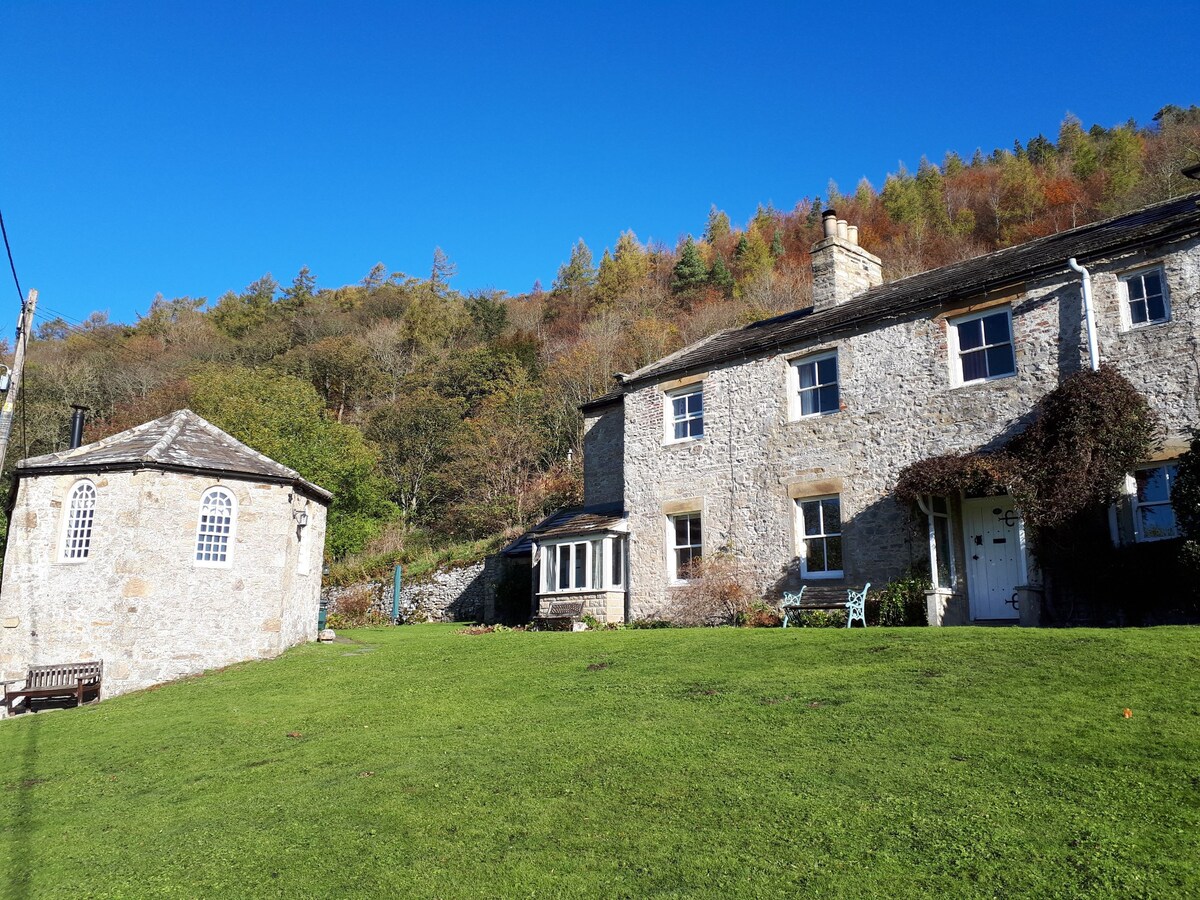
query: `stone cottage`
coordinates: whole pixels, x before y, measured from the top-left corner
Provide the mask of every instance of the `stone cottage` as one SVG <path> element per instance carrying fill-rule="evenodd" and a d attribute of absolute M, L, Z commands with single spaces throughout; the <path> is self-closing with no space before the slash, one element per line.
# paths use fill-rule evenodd
<path fill-rule="evenodd" d="M 933 625 L 1036 618 L 1040 574 L 1010 496 L 927 496 L 917 522 L 893 494 L 899 472 L 911 463 L 936 455 L 993 447 L 1021 428 L 1034 404 L 1068 375 L 1103 359 L 1141 390 L 1167 429 L 1161 453 L 1128 476 L 1128 496 L 1112 513 L 1112 540 L 1118 544 L 1150 544 L 1176 535 L 1169 499 L 1176 459 L 1199 420 L 1195 359 L 1200 335 L 1200 195 L 1193 195 L 885 284 L 880 260 L 858 244 L 857 229 L 826 211 L 823 239 L 813 246 L 813 307 L 716 334 L 628 375 L 619 376 L 616 390 L 585 404 L 585 508 L 558 514 L 509 551 L 531 553 L 536 611 L 567 595 L 588 597 L 594 614 L 617 620 L 660 615 L 686 580 L 688 563 L 723 549 L 738 555 L 765 597 L 804 585 L 847 587 L 885 583 L 915 564 L 933 572 L 928 614 Z"/>
<path fill-rule="evenodd" d="M 104 664 L 103 696 L 111 696 L 239 661 L 275 656 L 292 645 L 316 638 L 327 507 L 332 494 L 245 445 L 189 410 L 182 410 L 91 444 L 17 463 L 0 598 L 0 679 L 22 679 L 29 666 L 101 659 Z"/>

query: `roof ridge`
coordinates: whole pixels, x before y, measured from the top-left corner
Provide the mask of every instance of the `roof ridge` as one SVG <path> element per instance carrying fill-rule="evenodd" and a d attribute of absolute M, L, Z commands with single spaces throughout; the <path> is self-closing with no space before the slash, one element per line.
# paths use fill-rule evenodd
<path fill-rule="evenodd" d="M 179 434 L 186 420 L 185 413 L 190 410 L 181 410 L 171 414 L 175 420 L 156 443 L 143 455 L 143 459 L 157 462 L 161 461 L 160 455 L 171 445 Z"/>
<path fill-rule="evenodd" d="M 653 367 L 666 363 L 687 352 L 695 350 L 724 334 L 740 330 L 741 328 L 723 328 L 702 338 L 642 367 L 627 375 L 622 381 L 627 381 L 635 379 L 643 372 Z"/>
<path fill-rule="evenodd" d="M 256 450 L 201 416 L 189 410 L 184 410 L 196 419 L 201 428 L 221 439 L 231 442 L 239 449 L 251 454 L 259 460 L 281 469 L 294 476 L 302 478 L 296 470 Z"/>

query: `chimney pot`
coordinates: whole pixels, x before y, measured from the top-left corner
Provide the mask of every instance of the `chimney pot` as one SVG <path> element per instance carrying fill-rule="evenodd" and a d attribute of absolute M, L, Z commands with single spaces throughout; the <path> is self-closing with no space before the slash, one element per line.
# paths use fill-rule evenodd
<path fill-rule="evenodd" d="M 837 230 L 837 236 L 842 239 L 848 239 L 848 224 L 846 220 L 842 219 L 838 219 L 836 222 Z"/>
<path fill-rule="evenodd" d="M 847 225 L 847 238 L 849 242 L 857 246 L 858 244 L 858 225 Z"/>
<path fill-rule="evenodd" d="M 85 413 L 89 410 L 89 407 L 76 404 L 72 404 L 73 413 L 71 417 L 70 432 L 70 445 L 69 449 L 75 449 L 81 446 L 83 441 L 83 433 Z"/>
<path fill-rule="evenodd" d="M 823 228 L 824 238 L 832 237 L 836 235 L 837 228 L 836 221 L 837 218 L 836 211 L 832 209 L 826 209 L 822 215 Z"/>

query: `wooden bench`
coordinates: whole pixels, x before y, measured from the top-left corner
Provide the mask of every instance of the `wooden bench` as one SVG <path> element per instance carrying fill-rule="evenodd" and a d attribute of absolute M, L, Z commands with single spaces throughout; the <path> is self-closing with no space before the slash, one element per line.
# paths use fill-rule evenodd
<path fill-rule="evenodd" d="M 89 696 L 93 699 L 99 699 L 102 680 L 102 661 L 81 662 L 30 667 L 24 680 L 24 686 L 19 689 L 9 688 L 19 680 L 4 681 L 4 702 L 11 713 L 15 701 L 23 695 L 27 711 L 32 709 L 31 702 L 38 699 L 74 699 L 77 704 L 83 704 Z"/>
<path fill-rule="evenodd" d="M 867 583 L 861 590 L 829 587 L 814 587 L 811 591 L 809 585 L 803 585 L 799 592 L 783 592 L 781 608 L 784 613 L 782 628 L 788 627 L 790 617 L 795 616 L 806 610 L 819 610 L 846 609 L 848 629 L 857 618 L 866 628 L 865 613 L 866 596 L 871 584 Z"/>
<path fill-rule="evenodd" d="M 534 621 L 536 630 L 555 631 L 569 631 L 573 630 L 575 623 L 581 621 L 585 604 L 583 600 L 556 600 L 551 602 L 550 606 L 545 615 L 536 617 Z"/>

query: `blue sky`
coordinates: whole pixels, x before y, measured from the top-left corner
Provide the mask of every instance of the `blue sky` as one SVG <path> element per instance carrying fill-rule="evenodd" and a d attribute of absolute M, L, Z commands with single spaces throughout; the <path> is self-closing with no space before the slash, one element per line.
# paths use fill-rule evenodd
<path fill-rule="evenodd" d="M 790 209 L 801 197 L 824 194 L 830 178 L 849 191 L 864 175 L 878 186 L 899 164 L 1002 146 L 1043 132 L 1052 138 L 1068 109 L 1089 125 L 1149 120 L 1162 105 L 1200 102 L 1193 3 L 994 3 L 975 13 L 971 4 L 701 3 L 404 4 L 376 2 L 68 2 L 5 0 L 0 5 L 0 102 L 0 201 L 24 289 L 38 288 L 42 306 L 81 319 L 94 309 L 131 322 L 157 294 L 216 297 L 269 272 L 285 284 L 306 264 L 326 288 L 359 281 L 377 260 L 394 269 L 425 276 L 437 244 L 457 263 L 456 288 L 525 291 L 539 278 L 547 288 L 579 236 L 599 255 L 624 228 L 671 245 L 684 233 L 700 233 L 712 202 L 743 223 L 761 201 Z M 0 329 L 16 316 L 17 292 L 6 275 L 0 290 Z"/>

